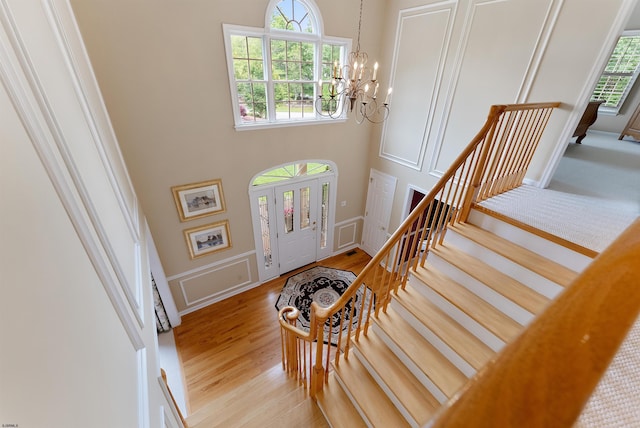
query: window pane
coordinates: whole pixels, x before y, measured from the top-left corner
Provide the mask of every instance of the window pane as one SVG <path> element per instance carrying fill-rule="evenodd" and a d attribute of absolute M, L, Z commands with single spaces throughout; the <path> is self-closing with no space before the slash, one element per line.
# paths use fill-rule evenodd
<path fill-rule="evenodd" d="M 243 36 L 231 35 L 232 53 L 233 58 L 248 58 L 247 37 Z"/>
<path fill-rule="evenodd" d="M 267 119 L 266 102 L 266 84 L 262 83 L 237 83 L 237 89 L 240 113 L 244 121 L 262 121 Z"/>
<path fill-rule="evenodd" d="M 274 98 L 276 102 L 276 103 L 284 101 L 288 101 L 288 84 L 286 83 L 275 83 L 274 86 Z"/>
<path fill-rule="evenodd" d="M 235 59 L 233 60 L 234 68 L 234 76 L 236 80 L 249 80 L 249 69 L 248 60 L 243 60 Z"/>
<path fill-rule="evenodd" d="M 313 81 L 314 79 L 314 69 L 313 62 L 303 62 L 301 65 L 301 79 L 304 80 Z"/>
<path fill-rule="evenodd" d="M 320 239 L 320 248 L 327 248 L 328 232 L 329 192 L 329 183 L 323 183 L 322 186 L 321 212 L 320 231 L 321 234 Z"/>
<path fill-rule="evenodd" d="M 232 35 L 231 38 L 233 54 L 233 58 L 234 76 L 236 80 L 264 80 L 263 58 L 262 45 L 262 38 Z"/>
<path fill-rule="evenodd" d="M 632 35 L 623 35 L 619 39 L 601 77 L 595 87 L 591 100 L 596 100 L 603 99 L 607 101 L 601 106 L 618 111 L 636 79 L 640 62 L 640 36 Z"/>
<path fill-rule="evenodd" d="M 272 267 L 272 252 L 270 242 L 271 236 L 270 238 L 269 220 L 268 203 L 267 196 L 259 196 L 258 199 L 258 203 L 260 215 L 260 222 L 262 242 L 264 259 L 264 264 L 266 268 Z"/>
<path fill-rule="evenodd" d="M 271 56 L 272 61 L 279 60 L 283 61 L 286 60 L 286 43 L 284 40 L 280 40 L 272 39 L 271 42 Z"/>
<path fill-rule="evenodd" d="M 254 59 L 263 59 L 263 44 L 261 38 L 253 37 L 249 37 L 247 38 L 249 58 Z"/>
<path fill-rule="evenodd" d="M 281 0 L 274 8 L 271 19 L 271 28 L 278 29 L 284 29 L 297 32 L 314 33 L 315 31 L 308 10 L 303 4 L 295 0 Z"/>
<path fill-rule="evenodd" d="M 294 212 L 294 208 L 293 191 L 287 191 L 283 193 L 284 217 L 284 233 L 291 233 L 294 228 L 293 224 Z"/>
<path fill-rule="evenodd" d="M 268 171 L 256 178 L 252 184 L 255 186 L 289 179 L 294 177 L 308 175 L 313 175 L 331 171 L 330 165 L 325 163 L 309 162 L 311 163 L 293 164 L 286 165 Z"/>
<path fill-rule="evenodd" d="M 309 228 L 310 224 L 310 187 L 300 188 L 300 229 L 304 229 Z"/>
<path fill-rule="evenodd" d="M 286 80 L 286 63 L 281 61 L 275 62 L 272 61 L 272 76 L 273 80 L 277 81 L 282 80 Z"/>
<path fill-rule="evenodd" d="M 261 60 L 251 60 L 250 63 L 250 70 L 251 74 L 250 75 L 252 80 L 264 80 L 264 74 L 263 61 Z"/>
<path fill-rule="evenodd" d="M 323 54 L 321 70 L 321 76 L 324 81 L 329 80 L 333 78 L 335 73 L 336 74 L 341 77 L 342 69 L 342 64 L 341 59 L 343 50 L 341 46 L 337 45 L 333 45 L 323 44 Z"/>
<path fill-rule="evenodd" d="M 287 58 L 285 58 L 289 61 L 299 61 L 302 59 L 301 56 L 301 43 L 299 42 L 287 42 Z"/>
<path fill-rule="evenodd" d="M 288 62 L 287 65 L 287 80 L 300 80 L 301 78 L 301 74 L 300 63 L 298 62 Z"/>

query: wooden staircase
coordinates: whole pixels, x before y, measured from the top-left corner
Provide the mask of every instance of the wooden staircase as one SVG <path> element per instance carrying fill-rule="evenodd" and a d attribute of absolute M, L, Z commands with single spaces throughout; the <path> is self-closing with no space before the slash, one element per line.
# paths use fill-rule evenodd
<path fill-rule="evenodd" d="M 499 220 L 488 213 L 473 209 L 467 222 L 450 226 L 442 243 L 430 252 L 425 265 L 412 272 L 405 287 L 394 293 L 386 310 L 375 317 L 366 335 L 361 333 L 348 357 L 339 359 L 329 376 L 329 382 L 317 396 L 317 403 L 331 426 L 420 427 L 425 425 L 441 405 L 457 393 L 469 379 L 522 331 L 591 261 L 589 257 Z"/>

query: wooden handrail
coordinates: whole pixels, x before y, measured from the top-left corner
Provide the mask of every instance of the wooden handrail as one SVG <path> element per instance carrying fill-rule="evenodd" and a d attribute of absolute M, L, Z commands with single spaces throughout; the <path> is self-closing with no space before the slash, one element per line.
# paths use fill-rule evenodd
<path fill-rule="evenodd" d="M 640 312 L 640 220 L 636 220 L 619 238 L 593 261 L 590 265 L 523 333 L 518 339 L 507 346 L 499 356 L 473 378 L 439 413 L 430 423 L 430 427 L 569 427 L 575 422 Z"/>
<path fill-rule="evenodd" d="M 310 395 L 314 397 L 322 388 L 327 379 L 332 352 L 336 353 L 334 363 L 340 364 L 341 353 L 348 359 L 352 335 L 358 337 L 363 331 L 366 335 L 375 300 L 375 314 L 386 309 L 392 293 L 405 286 L 410 270 L 424 264 L 429 250 L 442 243 L 448 225 L 465 220 L 473 203 L 519 186 L 551 113 L 560 102 L 491 106 L 486 122 L 470 143 L 454 161 L 436 184 L 409 215 L 336 302 L 326 309 L 312 303 L 310 332 L 301 331 L 295 324 L 294 308 L 288 307 L 279 312 L 282 338 L 283 367 L 303 380 L 304 385 L 310 385 Z M 330 342 L 332 333 L 325 337 L 324 326 L 337 315 L 341 326 L 348 322 L 347 334 L 338 336 L 336 348 L 323 345 Z M 356 292 L 360 289 L 365 289 L 355 328 L 345 309 L 350 304 L 354 309 Z M 315 358 L 307 354 L 307 346 L 299 343 L 316 341 Z M 310 384 L 305 381 L 311 377 Z"/>
<path fill-rule="evenodd" d="M 167 376 L 165 371 L 162 367 L 161 370 L 161 377 L 165 386 L 167 391 L 168 391 L 171 401 L 177 413 L 182 424 L 185 428 L 188 428 L 188 425 L 180 409 L 170 388 L 167 380 Z"/>

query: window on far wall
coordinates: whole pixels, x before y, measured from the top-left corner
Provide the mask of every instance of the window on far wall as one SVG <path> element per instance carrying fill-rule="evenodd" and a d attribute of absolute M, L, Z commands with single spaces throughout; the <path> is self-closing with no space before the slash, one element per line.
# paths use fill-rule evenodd
<path fill-rule="evenodd" d="M 236 129 L 246 129 L 317 122 L 325 119 L 316 113 L 314 105 L 319 90 L 318 82 L 323 79 L 327 82 L 323 86 L 329 85 L 333 67 L 344 64 L 346 53 L 350 46 L 350 40 L 323 36 L 320 14 L 312 0 L 272 0 L 268 8 L 265 28 L 255 28 L 224 24 L 223 26 L 235 124 Z"/>
<path fill-rule="evenodd" d="M 619 39 L 599 80 L 591 97 L 591 100 L 607 100 L 599 109 L 602 111 L 618 114 L 620 109 L 633 85 L 639 73 L 640 59 L 640 31 L 625 31 Z"/>

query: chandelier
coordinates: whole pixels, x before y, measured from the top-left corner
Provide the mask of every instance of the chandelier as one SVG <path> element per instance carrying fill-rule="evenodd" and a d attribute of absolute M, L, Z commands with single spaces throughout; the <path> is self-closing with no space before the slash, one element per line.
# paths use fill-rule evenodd
<path fill-rule="evenodd" d="M 321 116 L 336 119 L 343 117 L 344 113 L 348 111 L 354 113 L 358 124 L 363 123 L 365 119 L 373 123 L 380 123 L 387 119 L 389 112 L 389 105 L 392 88 L 388 89 L 384 101 L 380 103 L 379 92 L 379 83 L 377 79 L 378 63 L 374 64 L 373 68 L 367 66 L 368 58 L 367 52 L 360 52 L 360 39 L 363 4 L 363 0 L 361 0 L 357 38 L 356 50 L 351 52 L 348 57 L 348 64 L 342 65 L 335 61 L 332 68 L 331 78 L 329 82 L 318 81 L 318 96 L 315 103 L 316 110 Z"/>

